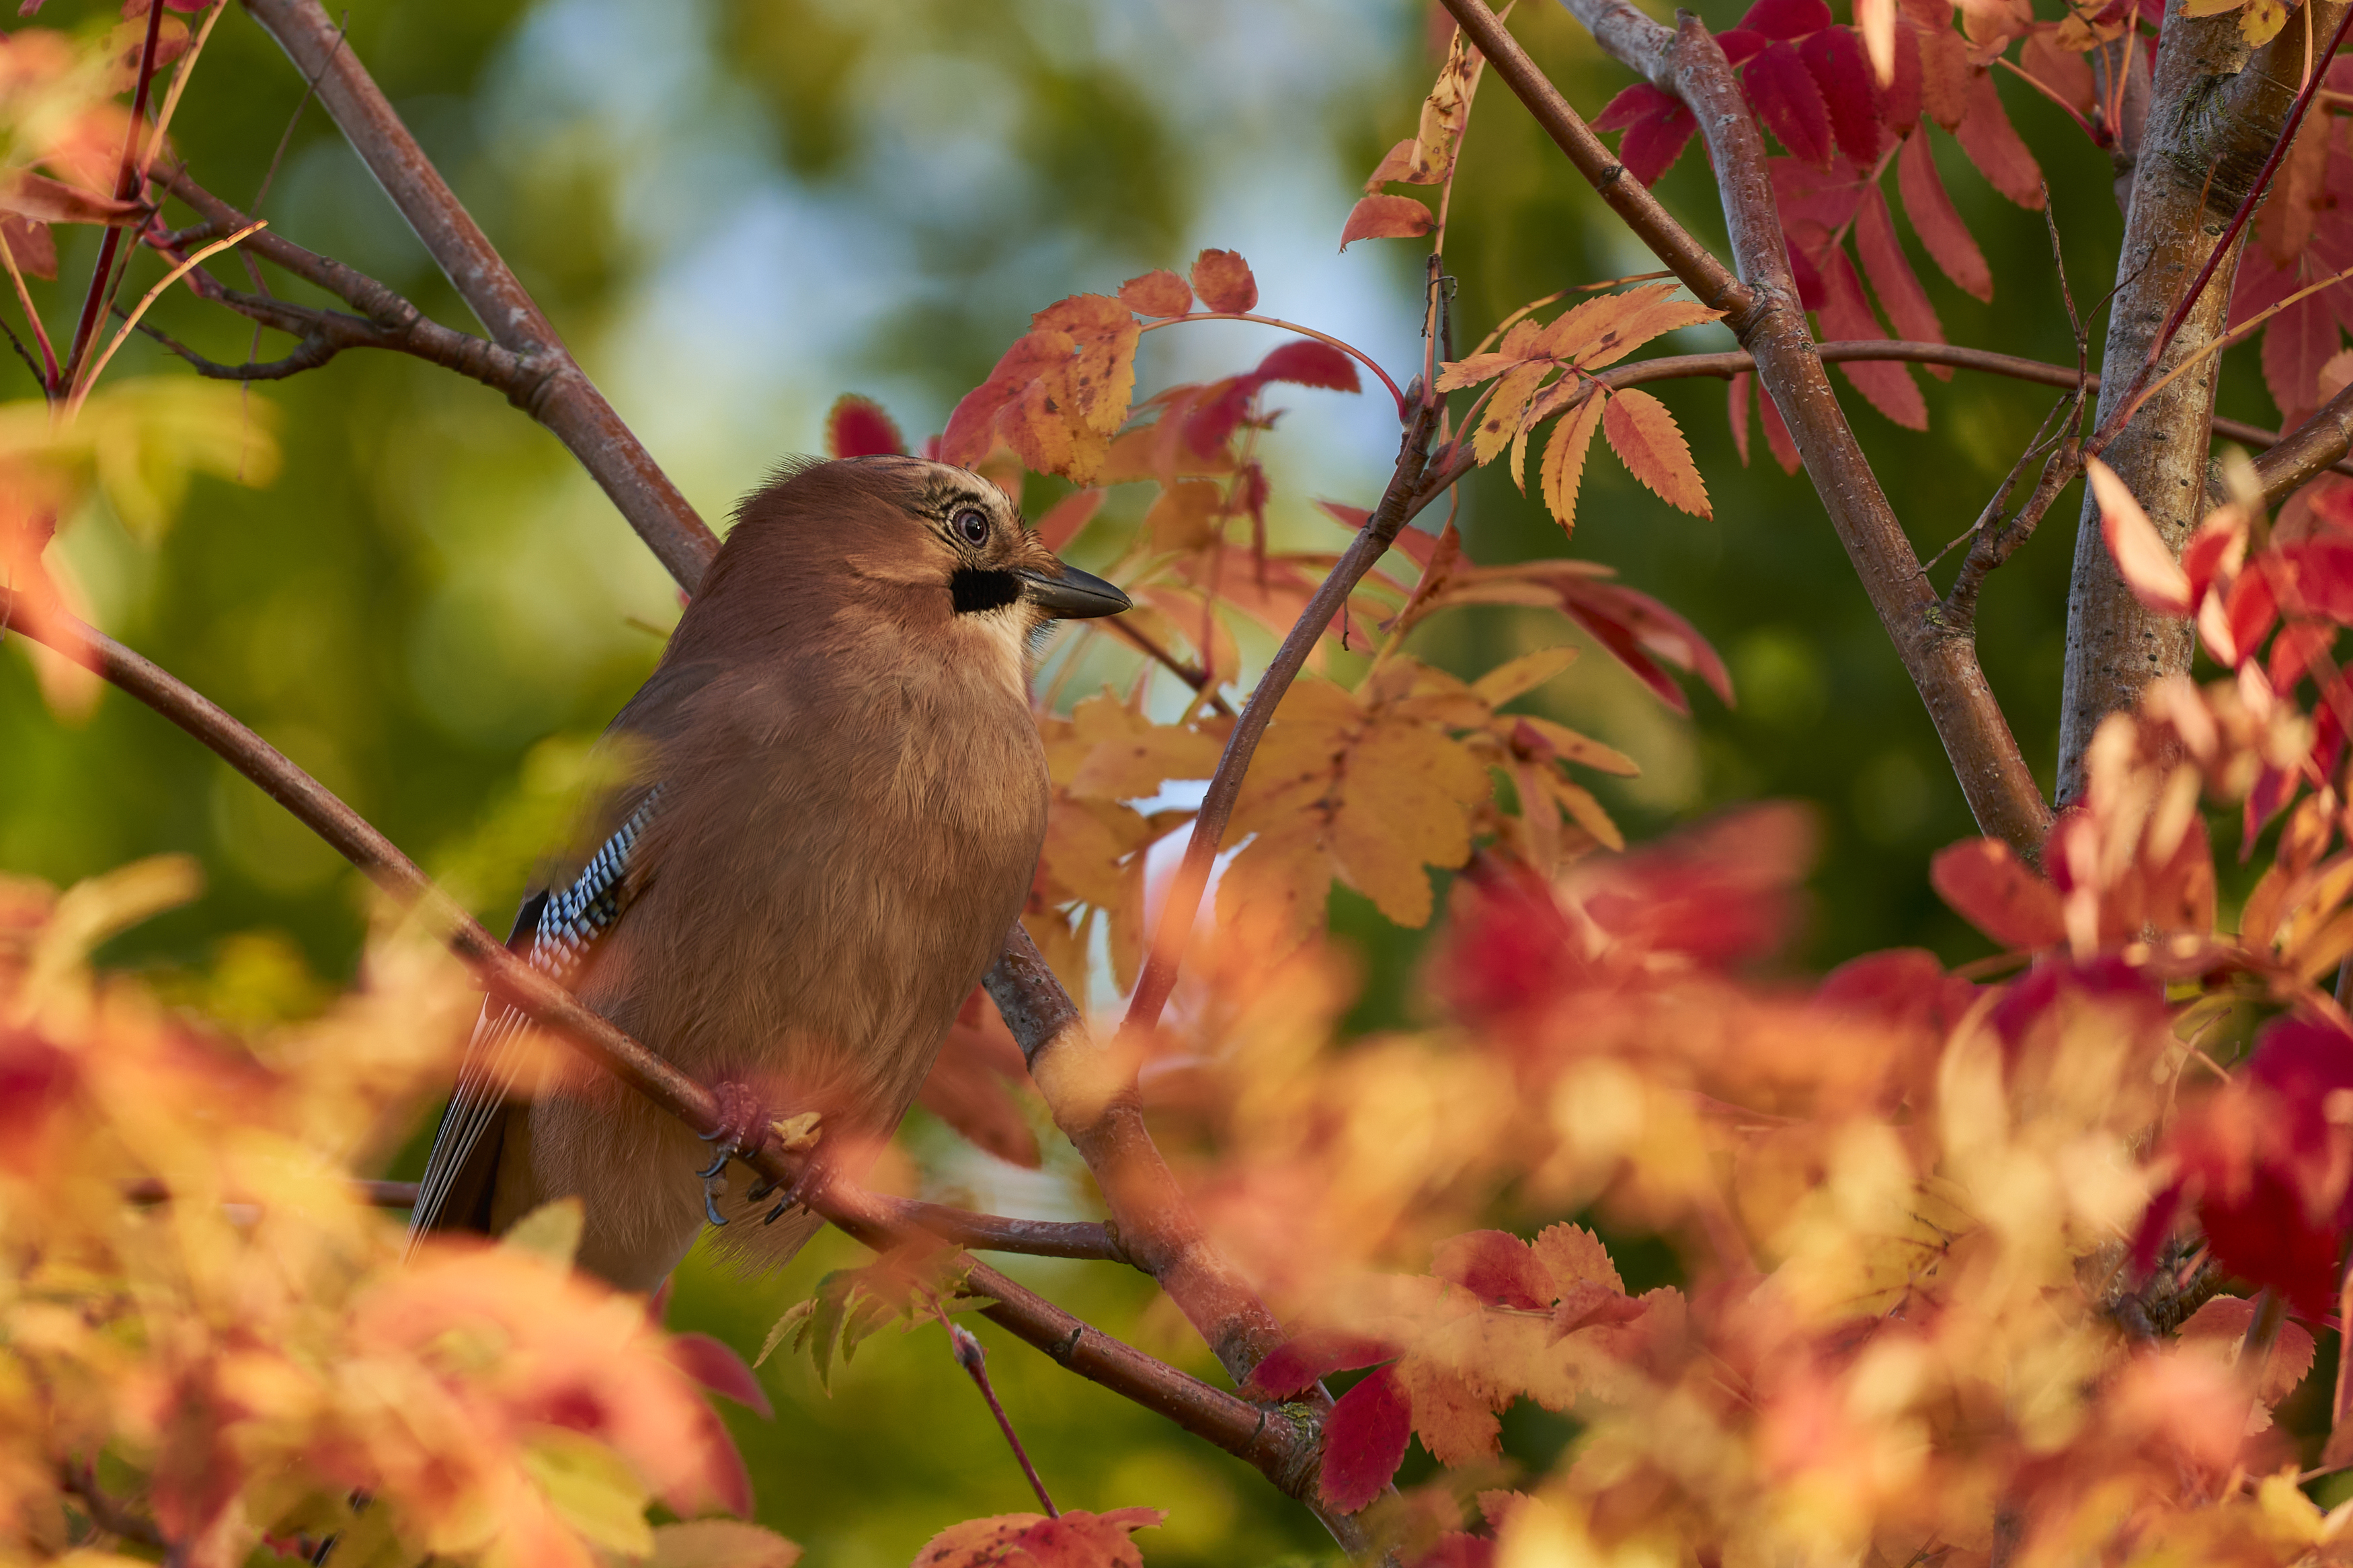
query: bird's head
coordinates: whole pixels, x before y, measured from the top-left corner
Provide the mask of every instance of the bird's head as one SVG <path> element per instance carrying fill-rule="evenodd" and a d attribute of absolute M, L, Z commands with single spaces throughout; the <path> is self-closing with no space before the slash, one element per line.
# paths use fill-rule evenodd
<path fill-rule="evenodd" d="M 1019 648 L 1051 619 L 1103 616 L 1128 609 L 1132 601 L 1119 587 L 1063 563 L 1036 536 L 1008 497 L 992 482 L 962 468 L 895 454 L 791 466 L 743 503 L 736 525 L 703 587 L 703 597 L 731 593 L 754 577 L 775 587 L 789 569 L 796 600 L 809 595 L 860 603 L 913 626 L 934 626 Z"/>

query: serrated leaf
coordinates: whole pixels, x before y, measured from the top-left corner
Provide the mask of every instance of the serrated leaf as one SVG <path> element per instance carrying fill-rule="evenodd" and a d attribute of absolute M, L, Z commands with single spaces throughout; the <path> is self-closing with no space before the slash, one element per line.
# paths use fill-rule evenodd
<path fill-rule="evenodd" d="M 1139 315 L 1158 318 L 1171 318 L 1187 314 L 1194 306 L 1194 293 L 1185 279 L 1171 270 L 1160 268 L 1123 282 L 1117 294 L 1122 303 Z"/>
<path fill-rule="evenodd" d="M 1687 445 L 1670 411 L 1654 397 L 1638 389 L 1624 389 L 1609 398 L 1602 425 L 1612 448 L 1635 478 L 1672 506 L 1704 519 L 1712 515 L 1704 483 L 1691 458 Z"/>
<path fill-rule="evenodd" d="M 647 1568 L 790 1568 L 802 1558 L 803 1549 L 791 1541 L 760 1526 L 738 1521 L 712 1519 L 657 1526 L 653 1531 L 653 1546 Z"/>
<path fill-rule="evenodd" d="M 1569 413 L 1559 417 L 1545 450 L 1542 468 L 1543 498 L 1548 510 L 1567 533 L 1574 530 L 1577 502 L 1583 468 L 1595 432 L 1599 427 L 1609 395 L 1597 389 Z"/>
<path fill-rule="evenodd" d="M 1365 239 L 1385 237 L 1417 237 L 1430 233 L 1435 226 L 1435 216 L 1425 203 L 1415 197 L 1400 195 L 1370 195 L 1358 200 L 1345 220 L 1339 247 L 1344 253 L 1350 244 Z"/>
<path fill-rule="evenodd" d="M 1327 1507 L 1351 1513 L 1366 1506 L 1387 1487 L 1403 1458 L 1413 1424 L 1413 1410 L 1393 1368 L 1384 1366 L 1366 1376 L 1337 1401 L 1324 1419 L 1324 1450 L 1319 1473 L 1319 1491 Z"/>
<path fill-rule="evenodd" d="M 1573 661 L 1578 651 L 1574 646 L 1564 645 L 1539 649 L 1519 656 L 1472 681 L 1472 688 L 1490 707 L 1497 708 L 1555 678 Z"/>
<path fill-rule="evenodd" d="M 1538 384 L 1554 369 L 1549 360 L 1535 360 L 1515 366 L 1502 376 L 1473 436 L 1473 452 L 1482 466 L 1499 455 L 1520 429 Z"/>
<path fill-rule="evenodd" d="M 1245 313 L 1252 310 L 1258 300 L 1258 289 L 1251 270 L 1239 252 L 1209 248 L 1201 250 L 1192 267 L 1190 282 L 1194 292 L 1208 310 L 1220 313 Z"/>

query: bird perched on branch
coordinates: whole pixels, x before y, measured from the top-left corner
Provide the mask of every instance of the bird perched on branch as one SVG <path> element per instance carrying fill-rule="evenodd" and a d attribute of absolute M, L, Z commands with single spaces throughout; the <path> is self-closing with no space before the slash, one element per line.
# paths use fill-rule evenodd
<path fill-rule="evenodd" d="M 592 805 L 570 857 L 554 863 L 523 904 L 511 942 L 598 1012 L 737 1106 L 819 1117 L 821 1159 L 853 1162 L 890 1134 L 925 1078 L 959 1005 L 992 963 L 1028 892 L 1046 827 L 1049 782 L 1027 692 L 1031 647 L 1050 619 L 1106 616 L 1129 607 L 1119 588 L 1060 563 L 994 484 L 961 468 L 896 455 L 789 465 L 747 501 L 649 679 L 613 721 L 603 745 L 620 780 Z M 528 1082 L 522 1018 L 494 1001 L 486 1005 L 421 1185 L 412 1229 L 498 1231 L 546 1200 L 576 1194 L 586 1207 L 579 1265 L 620 1288 L 651 1291 L 711 1222 L 738 1258 L 765 1267 L 790 1258 L 818 1222 L 725 1178 L 691 1130 L 614 1080 L 575 1074 Z"/>

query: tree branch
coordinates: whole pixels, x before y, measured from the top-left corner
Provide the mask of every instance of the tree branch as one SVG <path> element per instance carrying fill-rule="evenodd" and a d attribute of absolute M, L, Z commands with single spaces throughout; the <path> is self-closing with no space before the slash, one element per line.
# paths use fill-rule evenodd
<path fill-rule="evenodd" d="M 545 361 L 549 372 L 523 407 L 565 443 L 668 569 L 691 591 L 717 548 L 716 539 L 569 353 L 543 315 L 425 154 L 316 0 L 245 0 L 246 9 L 269 31 L 308 80 L 362 159 L 498 345 L 523 358 Z"/>
<path fill-rule="evenodd" d="M 2290 26 L 2252 59 L 2233 16 L 2192 17 L 2174 0 L 2164 19 L 2142 147 L 2137 159 L 2105 353 L 2114 371 L 2103 384 L 2096 423 L 2105 437 L 2138 384 L 2206 352 L 2224 328 L 2234 256 L 2215 256 L 2228 218 L 2255 193 L 2306 77 L 2306 29 Z M 2194 640 L 2189 624 L 2148 612 L 2127 589 L 2105 546 L 2097 506 L 2087 494 L 2080 516 L 2069 602 L 2057 800 L 2063 808 L 2084 788 L 2084 752 L 2107 714 L 2133 708 L 2150 681 L 2189 668 Z M 2217 371 L 2211 360 L 2151 396 L 2100 450 L 2177 554 L 2205 508 L 2207 449 Z M 2148 357 L 2161 329 L 2211 264 L 2221 285 L 2200 292 L 2153 364 Z M 2313 34 L 2331 37 L 2343 13 L 2343 0 L 2314 0 Z"/>
<path fill-rule="evenodd" d="M 560 1035 L 617 1079 L 702 1134 L 721 1129 L 719 1105 L 712 1093 L 516 956 L 437 888 L 404 854 L 362 816 L 226 711 L 150 661 L 46 603 L 43 595 L 20 591 L 4 622 L 99 674 L 169 718 L 265 790 L 438 936 L 499 997 Z M 984 1314 L 1069 1369 L 1147 1408 L 1253 1465 L 1290 1496 L 1313 1499 L 1320 1426 L 1300 1427 L 1116 1341 L 988 1267 L 974 1263 L 966 1275 L 966 1291 L 993 1300 Z M 894 1206 L 847 1184 L 827 1184 L 806 1195 L 807 1205 L 847 1233 L 879 1250 L 911 1234 Z M 761 1176 L 788 1189 L 804 1173 L 800 1163 L 765 1142 L 739 1159 Z"/>
<path fill-rule="evenodd" d="M 1725 321 L 1756 359 L 1757 374 L 1783 416 L 1833 524 L 1933 720 L 1980 828 L 2031 857 L 2038 851 L 2050 822 L 2050 812 L 1979 668 L 1972 640 L 1940 625 L 1940 603 L 1839 406 L 1799 307 L 1759 133 L 1715 39 L 1688 14 L 1673 34 L 1620 0 L 1565 0 L 1607 52 L 1690 106 L 1706 140 L 1749 307 L 1728 314 Z M 1538 119 L 1573 113 L 1526 60 L 1482 0 L 1444 0 L 1465 31 L 1500 68 L 1504 51 L 1522 64 L 1502 73 Z M 1606 174 L 1619 184 L 1624 171 L 1612 161 Z"/>
<path fill-rule="evenodd" d="M 2328 400 L 2303 424 L 2281 436 L 2253 465 L 2266 506 L 2276 507 L 2296 489 L 2325 472 L 2353 473 L 2353 467 L 2343 460 L 2353 447 L 2353 384 Z M 2221 431 L 2224 422 L 2216 420 L 2215 428 Z"/>
<path fill-rule="evenodd" d="M 556 362 L 540 391 L 521 405 L 564 441 L 682 586 L 691 594 L 717 549 L 715 538 L 565 351 L 533 303 L 415 142 L 315 0 L 244 0 L 308 79 L 360 155 L 501 348 L 525 358 Z M 1091 1139 L 1089 1164 L 1103 1190 L 1123 1244 L 1157 1279 L 1238 1380 L 1283 1337 L 1272 1315 L 1205 1243 L 1170 1173 L 1138 1118 L 1132 1137 Z M 1048 1037 L 1024 1036 L 1021 1018 L 1077 1010 L 1056 980 L 1017 926 L 989 983 L 1060 1124 L 1091 1127 L 1100 1113 L 1059 1102 L 1057 1085 L 1099 1079 L 1104 1056 L 1080 1028 Z M 1305 1470 L 1279 1477 L 1273 1462 L 1262 1467 L 1292 1495 L 1306 1499 L 1345 1551 L 1360 1552 L 1367 1538 L 1353 1521 L 1317 1505 Z M 1316 1390 L 1306 1414 L 1317 1425 L 1330 1400 Z M 1285 1455 L 1312 1468 L 1313 1441 Z M 1138 1211 L 1138 1193 L 1155 1194 L 1159 1200 Z M 1176 1226 L 1164 1238 L 1155 1227 Z"/>

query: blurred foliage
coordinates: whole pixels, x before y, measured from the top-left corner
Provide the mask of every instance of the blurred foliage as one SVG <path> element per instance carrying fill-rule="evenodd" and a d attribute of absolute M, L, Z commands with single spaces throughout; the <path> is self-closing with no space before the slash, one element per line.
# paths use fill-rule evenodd
<path fill-rule="evenodd" d="M 911 430 L 932 430 L 1037 308 L 1255 229 L 1324 253 L 1363 176 L 1410 123 L 1434 62 L 1419 9 L 1087 6 L 1071 0 L 863 7 L 835 0 L 632 8 L 617 0 L 419 0 L 350 13 L 348 39 L 582 358 L 713 521 L 779 453 L 815 445 L 818 412 L 846 386 L 889 394 Z M 54 548 L 102 625 L 246 720 L 459 887 L 501 930 L 585 744 L 650 668 L 677 602 L 667 581 L 554 442 L 480 387 L 406 360 L 351 354 L 300 380 L 223 395 L 282 450 L 282 472 L 258 491 L 199 474 L 168 533 L 120 494 L 93 496 Z M 1713 382 L 1653 387 L 1682 420 L 1716 503 L 1713 521 L 1676 514 L 1607 461 L 1590 468 L 1575 549 L 1683 612 L 1730 659 L 1740 707 L 1698 693 L 1686 724 L 1595 656 L 1537 705 L 1635 756 L 1644 776 L 1599 789 L 1634 837 L 1760 795 L 1814 802 L 1823 835 L 1805 963 L 1916 942 L 1954 961 L 1988 951 L 1928 890 L 1926 854 L 1972 830 L 1932 729 L 1803 478 L 1785 478 L 1762 453 L 1739 474 Z M 0 656 L 0 867 L 64 884 L 166 848 L 195 855 L 208 891 L 116 941 L 105 958 L 152 968 L 170 994 L 232 1018 L 310 1011 L 355 973 L 366 921 L 354 878 L 248 785 L 153 714 L 111 693 L 85 719 L 60 720 L 23 656 Z M 896 1563 L 944 1522 L 1023 1505 L 1021 1480 L 934 1329 L 873 1346 L 824 1398 L 802 1372 L 771 1369 L 778 1420 L 730 1419 L 763 1489 L 762 1516 L 829 1563 Z M 354 264 L 456 325 L 469 315 L 314 103 L 258 26 L 227 16 L 174 129 L 195 177 L 299 241 Z M 1311 1523 L 1236 1465 L 1013 1346 L 991 1360 L 1008 1408 L 1066 1504 L 1167 1506 L 1155 1562 L 1252 1562 L 1320 1547 Z M 1460 331 L 1472 336 L 1538 294 L 1650 266 L 1507 96 L 1491 85 L 1468 143 L 1449 243 Z M 1900 431 L 1850 397 L 1858 429 L 1924 556 L 1966 528 L 2049 404 L 2045 392 L 1962 374 L 1926 387 L 1930 430 Z M 2040 777 L 2052 769 L 2073 498 L 1989 584 L 1978 626 L 1985 667 Z M 2044 228 L 1956 161 L 1947 179 L 1999 282 L 1991 306 L 1926 279 L 1952 338 L 2063 363 L 2073 355 Z M 2050 175 L 2077 299 L 2094 318 L 2119 226 L 2105 162 L 2056 110 L 2009 82 L 2002 94 Z M 830 1237 L 780 1278 L 744 1284 L 690 1267 L 671 1320 L 743 1346 L 851 1247 Z M 1207 1355 L 1138 1280 L 1077 1265 L 1016 1269 L 1105 1327 L 1204 1371 Z M 1363 949 L 1363 1031 L 1399 1022 L 1421 944 L 1343 890 L 1334 919 Z M 1487 563 L 1563 552 L 1542 506 L 1489 471 L 1467 485 L 1460 525 Z M 1535 6 L 1513 25 L 1576 104 L 1595 110 L 1625 81 L 1558 7 Z M 1503 610 L 1434 624 L 1416 651 L 1469 674 L 1555 637 L 1557 622 Z M 1411 342 L 1415 258 L 1370 245 L 1314 270 L 1376 294 L 1393 364 Z M 1385 474 L 1386 416 L 1369 401 L 1345 413 L 1368 428 L 1317 459 L 1366 502 Z M 181 294 L 157 307 L 156 324 L 216 359 L 246 355 L 250 330 Z M 970 1160 L 976 1193 L 1002 1206 L 1063 1201 L 1070 1172 L 1021 1179 Z M 1686 158 L 1660 194 L 1704 237 L 1723 238 L 1703 160 Z M 52 331 L 68 331 L 97 236 L 60 229 L 61 284 L 43 296 Z M 2221 411 L 2270 422 L 2259 378 L 2233 355 Z M 187 374 L 143 339 L 124 350 L 117 377 Z M 99 26 L 115 7 L 50 0 L 44 26 Z M 1722 28 L 1745 7 L 1709 0 L 1700 13 Z M 1315 320 L 1313 298 L 1270 306 Z"/>

